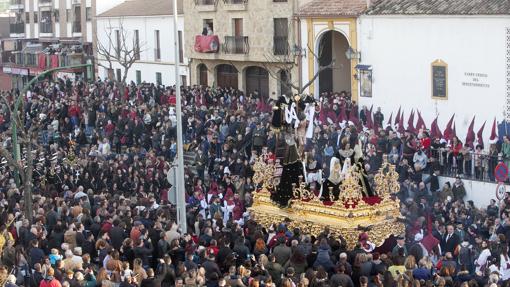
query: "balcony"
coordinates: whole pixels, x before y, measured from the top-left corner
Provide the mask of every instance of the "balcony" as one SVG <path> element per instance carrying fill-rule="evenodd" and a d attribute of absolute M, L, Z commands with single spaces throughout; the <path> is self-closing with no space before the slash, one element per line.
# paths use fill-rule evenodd
<path fill-rule="evenodd" d="M 224 53 L 229 54 L 248 54 L 249 52 L 249 40 L 248 36 L 225 36 L 225 40 L 223 45 L 223 49 Z"/>
<path fill-rule="evenodd" d="M 39 0 L 39 7 L 51 7 L 53 3 L 52 4 L 52 0 Z"/>
<path fill-rule="evenodd" d="M 10 31 L 11 37 L 24 37 L 25 29 L 25 23 L 21 22 L 19 23 L 10 23 Z"/>
<path fill-rule="evenodd" d="M 219 49 L 219 37 L 216 35 L 206 35 L 208 36 L 201 35 L 197 35 L 195 38 L 195 43 L 194 48 L 195 52 L 202 53 L 217 53 Z"/>
<path fill-rule="evenodd" d="M 288 55 L 289 51 L 288 38 L 287 36 L 274 36 L 274 38 L 273 51 L 274 55 Z"/>
<path fill-rule="evenodd" d="M 243 11 L 247 9 L 248 0 L 223 0 L 225 5 L 224 8 L 227 11 Z"/>
<path fill-rule="evenodd" d="M 52 37 L 53 35 L 53 23 L 51 22 L 43 22 L 39 24 L 39 33 L 41 37 Z"/>
<path fill-rule="evenodd" d="M 216 8 L 218 0 L 194 0 L 196 10 L 200 12 L 212 12 L 216 11 Z"/>
<path fill-rule="evenodd" d="M 77 33 L 81 34 L 81 22 L 79 21 L 74 21 L 72 27 L 72 32 L 73 34 L 77 34 Z"/>
<path fill-rule="evenodd" d="M 24 0 L 11 0 L 9 4 L 9 10 L 14 10 L 12 11 L 19 10 L 24 10 L 24 6 L 25 2 Z"/>

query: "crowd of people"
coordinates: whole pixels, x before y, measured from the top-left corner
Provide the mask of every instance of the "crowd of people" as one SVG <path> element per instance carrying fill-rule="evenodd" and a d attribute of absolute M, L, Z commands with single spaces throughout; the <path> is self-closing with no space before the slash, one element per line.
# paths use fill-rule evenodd
<path fill-rule="evenodd" d="M 24 96 L 22 130 L 30 130 L 34 124 L 40 128 L 32 144 L 33 166 L 32 202 L 25 202 L 24 193 L 27 185 L 16 183 L 18 174 L 3 155 L 0 170 L 0 277 L 6 286 L 56 287 L 131 286 L 341 286 L 345 287 L 362 286 L 460 286 L 464 287 L 505 286 L 510 278 L 510 259 L 508 253 L 510 200 L 494 201 L 487 207 L 477 208 L 472 201 L 464 201 L 466 193 L 461 176 L 472 169 L 465 168 L 466 157 L 462 157 L 462 145 L 456 136 L 449 144 L 440 139 L 431 139 L 427 130 L 398 132 L 385 126 L 383 113 L 379 109 L 373 114 L 374 128 L 366 129 L 368 108 L 359 108 L 348 93 L 327 93 L 320 95 L 313 135 L 305 147 L 307 169 L 322 169 L 327 179 L 330 159 L 338 150 L 347 150 L 349 143 L 341 140 L 347 131 L 355 131 L 362 146 L 367 172 L 374 175 L 385 157 L 398 168 L 400 185 L 401 211 L 406 219 L 406 233 L 391 239 L 381 248 L 368 252 L 360 242 L 354 249 L 348 248 L 342 236 L 326 229 L 320 234 L 306 234 L 298 228 L 288 229 L 288 222 L 276 222 L 268 228 L 257 223 L 247 210 L 258 187 L 252 181 L 254 163 L 258 155 L 278 154 L 278 137 L 271 125 L 273 101 L 257 93 L 247 94 L 231 88 L 183 87 L 183 113 L 184 149 L 197 153 L 193 163 L 185 167 L 187 230 L 180 230 L 175 221 L 175 206 L 169 202 L 172 190 L 167 175 L 176 156 L 175 88 L 144 83 L 139 85 L 132 83 L 122 92 L 114 82 L 106 80 L 89 83 L 68 80 L 40 81 Z M 10 114 L 19 91 L 3 91 L 0 121 L 2 149 L 11 153 Z M 504 143 L 491 145 L 490 153 L 510 152 L 510 142 L 505 138 Z M 447 173 L 459 175 L 455 181 L 439 187 L 438 176 Z M 22 141 L 22 161 L 27 161 L 27 141 Z M 482 166 L 472 157 L 477 173 L 483 173 Z M 24 213 L 26 204 L 32 205 L 33 214 Z"/>

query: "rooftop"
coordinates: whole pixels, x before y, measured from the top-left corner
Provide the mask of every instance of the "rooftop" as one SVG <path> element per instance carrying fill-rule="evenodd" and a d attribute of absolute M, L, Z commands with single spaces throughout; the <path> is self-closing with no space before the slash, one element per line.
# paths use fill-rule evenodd
<path fill-rule="evenodd" d="M 510 14 L 510 0 L 378 0 L 367 10 L 366 14 L 371 15 L 506 15 Z"/>
<path fill-rule="evenodd" d="M 366 0 L 315 0 L 311 2 L 302 6 L 297 14 L 302 17 L 323 17 L 346 16 L 357 16 L 363 13 L 366 9 Z"/>
<path fill-rule="evenodd" d="M 173 15 L 173 1 L 169 0 L 128 0 L 97 16 L 99 17 L 113 17 L 136 16 L 148 16 L 169 15 Z M 178 14 L 183 14 L 183 0 L 177 0 Z"/>

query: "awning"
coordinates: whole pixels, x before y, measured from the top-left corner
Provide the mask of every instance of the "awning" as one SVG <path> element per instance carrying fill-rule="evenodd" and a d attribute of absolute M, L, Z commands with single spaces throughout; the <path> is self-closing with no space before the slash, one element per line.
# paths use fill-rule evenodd
<path fill-rule="evenodd" d="M 363 65 L 359 64 L 354 67 L 358 70 L 372 70 L 372 66 L 370 65 Z"/>

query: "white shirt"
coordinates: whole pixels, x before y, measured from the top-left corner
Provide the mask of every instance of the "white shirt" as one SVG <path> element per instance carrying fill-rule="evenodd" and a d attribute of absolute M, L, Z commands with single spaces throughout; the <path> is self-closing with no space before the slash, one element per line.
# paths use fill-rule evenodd
<path fill-rule="evenodd" d="M 501 274 L 503 282 L 509 279 L 510 279 L 510 257 L 505 257 L 504 255 L 500 255 L 501 259 L 500 260 L 500 266 L 499 273 Z"/>

